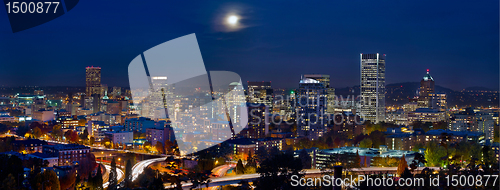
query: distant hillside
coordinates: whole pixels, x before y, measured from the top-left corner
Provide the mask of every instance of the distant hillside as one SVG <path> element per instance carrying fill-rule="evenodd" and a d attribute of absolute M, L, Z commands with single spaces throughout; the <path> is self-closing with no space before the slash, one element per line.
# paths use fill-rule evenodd
<path fill-rule="evenodd" d="M 0 95 L 9 95 L 17 93 L 24 94 L 33 94 L 35 90 L 43 90 L 45 95 L 46 94 L 56 94 L 72 92 L 72 93 L 79 92 L 85 92 L 85 87 L 80 87 L 60 86 L 56 86 L 40 87 L 29 86 L 25 87 L 0 87 Z"/>
<path fill-rule="evenodd" d="M 435 87 L 436 92 L 448 94 L 447 95 L 448 106 L 474 106 L 472 107 L 483 106 L 485 107 L 490 106 L 498 106 L 499 102 L 498 92 L 493 91 L 490 89 L 482 87 L 476 87 L 466 88 L 466 91 L 455 91 L 451 89 L 437 85 Z M 402 105 L 408 103 L 408 99 L 414 97 L 418 95 L 418 90 L 420 86 L 420 82 L 407 82 L 403 83 L 386 84 L 386 105 Z M 341 94 L 344 98 L 348 95 L 359 95 L 360 91 L 359 86 L 350 87 L 338 88 L 335 89 L 335 94 L 340 96 Z M 490 92 L 476 92 L 478 91 L 492 91 Z M 475 91 L 473 92 L 465 92 L 467 91 Z"/>
<path fill-rule="evenodd" d="M 476 86 L 477 87 L 470 87 L 463 89 L 466 91 L 497 91 L 489 88 Z"/>

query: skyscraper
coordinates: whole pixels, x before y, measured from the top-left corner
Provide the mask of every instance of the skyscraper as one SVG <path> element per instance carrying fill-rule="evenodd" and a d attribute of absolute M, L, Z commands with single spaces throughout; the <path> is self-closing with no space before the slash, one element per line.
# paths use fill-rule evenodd
<path fill-rule="evenodd" d="M 364 120 L 370 120 L 373 122 L 377 123 L 385 120 L 385 54 L 375 53 L 377 54 L 360 54 L 361 78 L 361 82 L 360 86 L 362 102 L 361 103 L 361 115 Z"/>
<path fill-rule="evenodd" d="M 93 95 L 94 94 L 101 94 L 101 68 L 99 67 L 95 67 L 91 66 L 93 67 L 86 67 L 86 96 L 88 97 Z"/>
<path fill-rule="evenodd" d="M 316 80 L 323 84 L 324 88 L 326 88 L 327 92 L 326 91 L 327 101 L 327 107 L 325 111 L 331 114 L 335 113 L 334 112 L 335 100 L 335 89 L 330 87 L 330 75 L 318 74 L 307 74 L 303 75 L 304 78 L 308 78 Z"/>
<path fill-rule="evenodd" d="M 151 95 L 146 103 L 149 104 L 148 109 L 143 107 L 143 117 L 146 117 L 154 119 L 160 119 L 169 117 L 170 115 L 167 116 L 167 105 L 174 105 L 173 100 L 173 95 L 174 85 L 172 84 L 168 85 L 166 76 L 157 76 L 151 78 Z"/>
<path fill-rule="evenodd" d="M 432 107 L 431 104 L 431 99 L 430 94 L 434 93 L 435 91 L 435 84 L 434 80 L 430 74 L 428 68 L 426 73 L 420 83 L 419 97 L 418 104 L 419 107 Z"/>
<path fill-rule="evenodd" d="M 273 99 L 273 90 L 271 87 L 271 82 L 267 82 L 261 81 L 263 82 L 248 82 L 248 102 L 252 103 L 263 104 L 268 105 L 272 111 Z"/>
<path fill-rule="evenodd" d="M 299 85 L 299 88 L 296 95 L 297 97 L 296 101 L 297 119 L 298 130 L 299 136 L 306 136 L 310 139 L 313 140 L 323 136 L 324 133 L 326 133 L 326 123 L 324 118 L 327 110 L 327 98 L 329 82 L 329 75 L 302 75 Z"/>

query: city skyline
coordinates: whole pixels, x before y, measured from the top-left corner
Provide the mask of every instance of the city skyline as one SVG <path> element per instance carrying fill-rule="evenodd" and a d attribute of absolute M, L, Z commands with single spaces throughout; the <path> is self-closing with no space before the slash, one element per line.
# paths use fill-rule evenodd
<path fill-rule="evenodd" d="M 356 2 L 340 4 L 327 2 L 317 7 L 321 13 L 303 15 L 290 11 L 299 10 L 311 12 L 310 8 L 295 4 L 272 3 L 264 5 L 258 2 L 223 3 L 201 2 L 197 5 L 208 7 L 191 16 L 192 11 L 187 9 L 193 6 L 181 3 L 171 4 L 161 2 L 156 5 L 127 3 L 115 4 L 122 9 L 111 10 L 93 7 L 89 2 L 80 2 L 70 13 L 51 22 L 17 33 L 11 33 L 9 25 L 0 25 L 2 45 L 0 79 L 5 86 L 84 86 L 84 76 L 80 71 L 84 66 L 102 66 L 102 83 L 111 86 L 127 86 L 128 81 L 126 68 L 135 55 L 158 44 L 191 33 L 196 33 L 207 70 L 227 70 L 239 73 L 243 81 L 272 81 L 275 87 L 296 88 L 301 74 L 306 73 L 331 75 L 331 85 L 336 88 L 359 85 L 359 53 L 386 53 L 388 61 L 386 83 L 390 84 L 420 80 L 422 72 L 429 68 L 442 86 L 456 90 L 480 85 L 497 91 L 499 84 L 498 67 L 498 2 L 472 3 L 463 2 L 445 3 L 420 2 L 411 5 L 395 1 L 391 6 L 365 2 L 357 7 Z M 224 18 L 231 14 L 238 15 L 239 26 L 225 26 Z M 372 7 L 383 9 L 382 13 L 369 13 Z M 139 14 L 127 14 L 130 8 L 137 8 Z M 99 27 L 96 31 L 81 32 L 93 27 Z M 7 17 L 2 17 L 1 23 L 8 23 Z M 415 6 L 425 11 L 412 11 Z M 168 11 L 155 10 L 166 7 Z M 441 10 L 447 10 L 447 14 L 442 14 Z M 174 6 L 180 10 L 170 10 Z M 17 65 L 25 65 L 20 70 Z M 21 56 L 27 53 L 34 56 Z"/>
<path fill-rule="evenodd" d="M 289 1 L 228 1 L 154 1 L 112 0 L 99 2 L 74 0 L 43 2 L 7 0 L 0 11 L 0 40 L 0 178 L 2 190 L 68 189 L 131 190 L 155 189 L 260 190 L 293 189 L 303 190 L 330 189 L 338 190 L 365 189 L 499 189 L 500 159 L 500 90 L 499 2 L 441 1 Z"/>

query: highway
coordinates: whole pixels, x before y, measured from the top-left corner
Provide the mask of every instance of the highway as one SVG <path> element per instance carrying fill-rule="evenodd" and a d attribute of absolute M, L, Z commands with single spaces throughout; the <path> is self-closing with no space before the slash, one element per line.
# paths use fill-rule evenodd
<path fill-rule="evenodd" d="M 225 164 L 227 165 L 222 165 L 217 167 L 212 170 L 212 174 L 217 176 L 220 177 L 224 176 L 228 170 L 235 167 L 235 165 L 233 164 Z"/>
<path fill-rule="evenodd" d="M 104 172 L 108 175 L 103 175 L 103 182 L 106 182 L 102 184 L 104 188 L 107 188 L 109 184 L 109 174 L 111 170 L 111 166 L 109 165 L 104 165 L 106 169 L 106 172 Z M 124 176 L 124 174 L 123 170 L 118 167 L 117 168 L 117 175 L 118 183 L 123 180 Z"/>
<path fill-rule="evenodd" d="M 234 164 L 225 164 L 227 165 L 222 165 L 217 167 L 212 170 L 212 174 L 218 177 L 222 177 L 226 174 L 229 169 L 236 167 L 236 165 Z M 215 190 L 218 188 L 214 186 L 215 187 L 210 187 L 206 190 Z"/>
<path fill-rule="evenodd" d="M 165 161 L 164 160 L 168 157 L 160 157 L 162 158 L 157 158 L 145 160 L 139 162 L 135 164 L 132 168 L 132 181 L 136 180 L 138 177 L 144 170 L 147 167 L 151 164 L 155 162 Z"/>

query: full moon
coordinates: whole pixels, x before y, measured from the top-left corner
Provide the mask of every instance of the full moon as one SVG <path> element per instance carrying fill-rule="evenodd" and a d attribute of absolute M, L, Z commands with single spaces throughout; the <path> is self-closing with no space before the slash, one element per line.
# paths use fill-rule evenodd
<path fill-rule="evenodd" d="M 232 15 L 227 18 L 227 22 L 232 25 L 236 25 L 238 23 L 239 17 L 234 15 Z"/>

